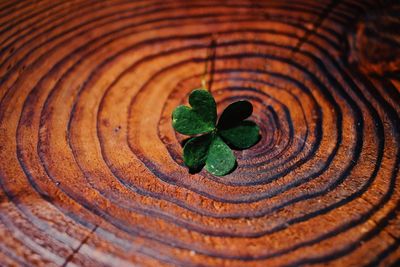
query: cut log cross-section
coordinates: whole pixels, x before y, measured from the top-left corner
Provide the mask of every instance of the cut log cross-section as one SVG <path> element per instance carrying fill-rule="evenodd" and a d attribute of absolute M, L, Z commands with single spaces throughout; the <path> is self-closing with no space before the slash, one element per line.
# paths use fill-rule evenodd
<path fill-rule="evenodd" d="M 137 1 L 68 1 L 41 0 L 37 1 L 1 1 L 0 9 L 0 266 L 289 266 L 312 265 L 337 266 L 398 266 L 400 259 L 400 178 L 399 173 L 400 149 L 399 8 L 395 1 L 356 0 L 230 1 L 197 0 Z M 190 92 L 200 86 L 206 64 L 211 62 L 210 90 L 217 102 L 218 113 L 235 100 L 249 100 L 255 108 L 250 118 L 260 126 L 261 140 L 250 149 L 234 151 L 238 167 L 229 175 L 217 177 L 204 170 L 194 174 L 189 173 L 182 160 L 182 144 L 187 137 L 176 133 L 170 124 L 173 108 L 186 103 Z M 214 49 L 210 58 L 210 43 Z"/>

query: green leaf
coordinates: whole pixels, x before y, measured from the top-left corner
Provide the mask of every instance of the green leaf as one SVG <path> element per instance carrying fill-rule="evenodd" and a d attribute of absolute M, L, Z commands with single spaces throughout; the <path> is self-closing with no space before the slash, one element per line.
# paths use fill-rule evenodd
<path fill-rule="evenodd" d="M 236 167 L 236 159 L 230 147 L 241 149 L 247 148 L 255 144 L 259 139 L 259 128 L 254 122 L 246 120 L 253 113 L 253 107 L 251 103 L 244 100 L 233 103 L 224 110 L 216 127 L 217 116 L 215 100 L 207 90 L 201 89 L 195 89 L 189 96 L 189 101 L 190 107 L 186 106 L 179 106 L 173 111 L 172 118 L 172 123 L 175 130 L 181 134 L 190 135 L 203 135 L 194 137 L 188 140 L 183 148 L 183 159 L 185 164 L 189 167 L 190 171 L 200 171 L 204 165 L 207 171 L 214 175 L 221 176 L 228 174 Z"/>
<path fill-rule="evenodd" d="M 259 132 L 259 127 L 254 122 L 250 121 L 242 121 L 230 128 L 223 129 L 218 131 L 218 132 L 225 142 L 237 149 L 243 149 L 248 148 L 254 145 L 258 141 L 260 137 Z"/>
<path fill-rule="evenodd" d="M 208 153 L 206 161 L 206 167 L 205 165 L 206 170 L 213 174 L 218 176 L 222 176 L 227 174 L 234 169 L 236 163 L 236 159 L 232 151 L 224 142 L 218 135 L 215 135 L 211 143 Z"/>
<path fill-rule="evenodd" d="M 253 111 L 253 107 L 251 103 L 250 102 L 245 100 L 241 100 L 233 103 L 226 107 L 222 114 L 221 114 L 220 118 L 218 122 L 218 128 L 220 129 L 224 128 L 228 128 L 247 118 L 251 115 Z"/>
<path fill-rule="evenodd" d="M 182 134 L 189 135 L 195 135 L 203 133 L 210 132 L 215 129 L 213 125 L 205 122 L 201 116 L 195 112 L 190 107 L 184 106 L 179 106 L 173 111 L 172 118 L 172 122 L 174 129 L 178 132 Z"/>
<path fill-rule="evenodd" d="M 185 165 L 192 171 L 197 171 L 201 169 L 205 164 L 207 158 L 207 154 L 212 140 L 212 134 L 206 134 L 201 136 L 192 138 L 188 140 L 184 146 L 183 151 L 183 157 Z"/>
<path fill-rule="evenodd" d="M 189 97 L 189 103 L 192 107 L 194 111 L 200 115 L 203 119 L 206 122 L 215 127 L 217 116 L 216 103 L 213 97 L 210 92 L 204 89 L 197 89 L 193 91 L 192 92 Z"/>
<path fill-rule="evenodd" d="M 191 106 L 191 108 L 186 106 L 179 106 L 173 111 L 172 116 L 172 122 L 174 129 L 178 132 L 182 134 L 189 135 L 193 135 L 210 132 L 215 129 L 216 120 L 217 116 L 216 109 L 216 104 L 214 99 L 210 93 L 206 90 L 202 89 L 196 89 L 190 94 L 189 99 L 189 103 Z"/>

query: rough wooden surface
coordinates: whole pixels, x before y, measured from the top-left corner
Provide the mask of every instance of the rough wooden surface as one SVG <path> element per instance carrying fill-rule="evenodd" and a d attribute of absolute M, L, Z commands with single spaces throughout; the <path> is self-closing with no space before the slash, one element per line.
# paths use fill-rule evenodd
<path fill-rule="evenodd" d="M 398 76 L 398 32 L 382 27 L 383 42 L 364 29 L 381 25 L 363 15 L 386 7 L 390 1 L 316 1 L 312 0 L 230 1 L 86 1 L 76 0 L 66 1 L 45 0 L 41 1 L 1 1 L 0 9 L 0 265 L 76 266 L 170 266 L 295 266 L 304 265 L 351 266 L 378 265 L 387 266 L 399 264 L 400 212 L 399 141 L 400 83 Z M 240 168 L 228 176 L 214 177 L 204 171 L 191 176 L 182 163 L 180 142 L 185 137 L 176 135 L 171 126 L 170 113 L 179 104 L 185 102 L 190 91 L 199 86 L 210 41 L 216 37 L 212 91 L 218 102 L 219 111 L 235 99 L 249 99 L 256 107 L 252 119 L 261 125 L 262 139 L 253 149 L 236 152 Z M 368 49 L 379 49 L 380 45 L 393 52 L 376 58 Z"/>

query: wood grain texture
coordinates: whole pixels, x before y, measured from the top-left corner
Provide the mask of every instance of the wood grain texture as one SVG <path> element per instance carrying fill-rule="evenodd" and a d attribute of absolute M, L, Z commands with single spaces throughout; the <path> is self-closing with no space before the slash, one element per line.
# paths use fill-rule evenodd
<path fill-rule="evenodd" d="M 189 1 L 85 1 L 84 0 L 0 1 L 0 266 L 288 266 L 311 265 L 338 266 L 396 266 L 400 259 L 400 174 L 400 96 L 398 32 L 389 30 L 400 20 L 396 14 L 379 13 L 384 19 L 367 19 L 372 10 L 397 8 L 395 1 L 316 1 L 312 0 L 228 1 L 201 0 Z M 185 137 L 175 133 L 171 125 L 171 112 L 178 104 L 186 104 L 188 93 L 199 86 L 212 37 L 216 40 L 211 88 L 220 112 L 231 102 L 244 98 L 254 104 L 253 120 L 261 127 L 262 140 L 251 149 L 235 152 L 240 167 L 226 177 L 214 177 L 204 170 L 192 176 L 183 165 L 181 143 Z M 388 45 L 393 52 L 380 57 L 371 52 L 385 50 Z M 377 36 L 367 34 L 384 26 Z"/>

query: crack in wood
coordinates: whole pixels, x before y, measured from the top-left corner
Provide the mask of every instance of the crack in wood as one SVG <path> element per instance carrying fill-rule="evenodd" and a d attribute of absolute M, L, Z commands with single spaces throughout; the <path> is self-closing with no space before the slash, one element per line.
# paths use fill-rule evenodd
<path fill-rule="evenodd" d="M 6 90 L 1 95 L 0 124 L 0 227 L 4 237 L 0 242 L 0 265 L 55 265 L 60 266 L 127 265 L 230 266 L 307 265 L 364 266 L 391 265 L 398 260 L 399 193 L 397 189 L 400 157 L 399 150 L 399 82 L 376 74 L 399 75 L 381 68 L 371 79 L 348 62 L 347 46 L 354 26 L 367 24 L 376 13 L 374 1 L 335 0 L 313 1 L 215 1 L 163 1 L 134 1 L 92 6 L 85 0 L 76 2 L 86 10 L 69 5 L 52 8 L 54 1 L 45 0 L 38 6 L 22 5 L 23 9 L 1 3 L 6 28 L 1 34 L 4 51 L 12 50 L 0 68 L 0 73 L 7 74 L 1 83 Z M 186 96 L 188 88 L 200 80 L 203 63 L 206 67 L 205 74 L 209 89 L 218 89 L 218 102 L 223 103 L 244 97 L 258 102 L 254 114 L 264 126 L 265 135 L 255 150 L 244 152 L 240 159 L 247 162 L 245 168 L 223 181 L 214 177 L 187 174 L 181 165 L 180 138 L 171 131 L 169 110 Z M 397 36 L 390 23 L 381 23 L 377 16 L 372 37 L 366 30 L 360 31 L 368 42 L 358 43 L 374 52 L 368 44 L 380 42 L 378 36 Z M 217 71 L 213 86 L 214 62 L 215 58 Z M 47 9 L 44 13 L 34 8 Z"/>
<path fill-rule="evenodd" d="M 292 55 L 298 52 L 304 43 L 308 41 L 309 37 L 317 31 L 320 27 L 325 19 L 334 9 L 341 1 L 342 0 L 332 0 L 330 4 L 325 8 L 312 25 L 311 29 L 306 28 L 306 32 L 303 37 L 301 37 L 299 41 L 293 50 Z"/>
<path fill-rule="evenodd" d="M 90 232 L 81 242 L 73 251 L 66 259 L 64 263 L 60 266 L 64 267 L 67 266 L 67 265 L 73 258 L 76 253 L 78 253 L 81 248 L 89 239 L 92 235 L 97 229 L 100 226 L 96 225 L 95 226 Z"/>

